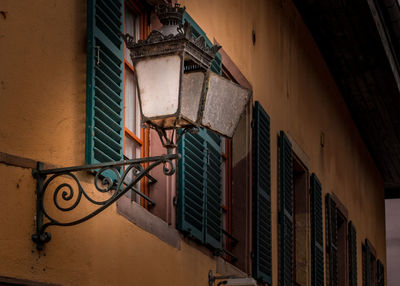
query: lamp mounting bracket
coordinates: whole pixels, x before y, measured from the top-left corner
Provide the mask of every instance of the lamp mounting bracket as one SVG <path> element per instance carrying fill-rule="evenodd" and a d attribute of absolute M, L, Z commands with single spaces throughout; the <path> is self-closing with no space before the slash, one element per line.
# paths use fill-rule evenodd
<path fill-rule="evenodd" d="M 169 152 L 167 154 L 159 156 L 142 158 L 106 163 L 51 169 L 43 170 L 43 164 L 39 162 L 37 168 L 32 172 L 33 176 L 36 180 L 36 232 L 32 235 L 32 239 L 36 244 L 38 250 L 42 250 L 45 244 L 51 240 L 51 235 L 46 231 L 49 226 L 73 226 L 84 222 L 92 218 L 103 211 L 115 202 L 129 190 L 133 190 L 147 200 L 151 204 L 155 204 L 151 199 L 136 190 L 135 185 L 143 178 L 149 175 L 149 171 L 163 163 L 163 170 L 164 174 L 169 176 L 175 173 L 175 165 L 173 160 L 179 159 L 180 155 Z M 94 179 L 94 186 L 97 193 L 102 199 L 93 198 L 92 193 L 85 190 L 87 184 L 85 179 L 85 189 L 81 181 L 82 176 L 77 174 L 86 172 L 91 172 L 95 174 Z M 88 204 L 95 208 L 91 213 L 82 215 L 82 209 L 76 209 L 83 204 Z M 70 217 L 75 209 L 73 218 L 68 220 L 64 217 Z M 58 212 L 58 217 L 53 214 Z M 99 193 L 103 193 L 102 197 Z"/>

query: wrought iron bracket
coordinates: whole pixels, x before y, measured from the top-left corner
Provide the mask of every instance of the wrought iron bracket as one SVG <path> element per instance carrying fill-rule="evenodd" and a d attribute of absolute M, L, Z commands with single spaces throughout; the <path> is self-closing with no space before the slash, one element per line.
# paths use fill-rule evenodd
<path fill-rule="evenodd" d="M 164 174 L 169 176 L 175 173 L 175 165 L 173 161 L 180 158 L 180 154 L 172 154 L 172 150 L 168 150 L 168 154 L 159 156 L 142 158 L 115 162 L 69 167 L 43 170 L 43 164 L 39 162 L 36 170 L 33 170 L 33 176 L 36 180 L 36 232 L 32 235 L 32 239 L 36 244 L 37 250 L 42 250 L 45 244 L 51 240 L 51 234 L 46 231 L 49 226 L 73 226 L 84 222 L 92 218 L 107 208 L 115 202 L 129 190 L 135 190 L 135 185 L 144 177 L 149 175 L 150 170 L 163 163 L 163 170 Z M 56 218 L 52 213 L 57 212 L 60 214 L 71 212 L 82 202 L 82 198 L 90 204 L 95 206 L 95 210 L 79 218 L 68 221 Z M 87 192 L 81 184 L 79 176 L 75 174 L 80 172 L 92 172 L 95 174 L 94 179 L 94 184 L 95 190 L 101 193 L 109 193 L 106 199 L 98 200 L 92 197 L 92 192 Z"/>

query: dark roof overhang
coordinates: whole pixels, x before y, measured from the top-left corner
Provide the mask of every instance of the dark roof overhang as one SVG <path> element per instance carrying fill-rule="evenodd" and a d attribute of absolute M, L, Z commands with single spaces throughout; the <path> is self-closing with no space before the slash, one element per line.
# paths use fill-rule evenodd
<path fill-rule="evenodd" d="M 344 98 L 361 135 L 369 150 L 384 180 L 387 197 L 400 196 L 400 61 L 400 5 L 398 0 L 354 0 L 350 1 L 336 0 L 293 0 L 312 34 Z"/>

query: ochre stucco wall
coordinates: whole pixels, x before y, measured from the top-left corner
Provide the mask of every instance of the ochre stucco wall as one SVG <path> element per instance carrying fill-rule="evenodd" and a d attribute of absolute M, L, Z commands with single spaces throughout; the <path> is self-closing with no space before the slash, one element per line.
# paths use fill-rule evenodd
<path fill-rule="evenodd" d="M 259 101 L 271 117 L 272 224 L 273 234 L 273 284 L 277 286 L 278 270 L 278 262 L 277 209 L 278 205 L 277 190 L 278 166 L 277 140 L 280 129 L 286 131 L 305 153 L 310 161 L 309 172 L 315 172 L 323 185 L 323 195 L 332 191 L 347 208 L 349 220 L 353 221 L 357 229 L 358 283 L 362 283 L 361 243 L 367 237 L 376 249 L 378 259 L 386 261 L 384 196 L 382 179 L 352 120 L 348 110 L 324 61 L 309 32 L 291 1 L 241 1 L 219 0 L 191 1 L 182 1 L 191 15 L 204 30 L 210 39 L 215 39 L 232 59 L 253 86 L 253 99 Z M 325 148 L 320 148 L 320 135 L 322 131 L 325 135 Z M 256 45 L 252 45 L 252 30 L 256 33 Z"/>
<path fill-rule="evenodd" d="M 215 38 L 253 86 L 253 98 L 261 103 L 271 117 L 273 268 L 273 284 L 277 285 L 278 274 L 277 195 L 277 135 L 282 129 L 291 136 L 309 158 L 311 172 L 315 172 L 322 183 L 324 193 L 333 192 L 348 209 L 350 218 L 357 228 L 358 252 L 358 281 L 361 286 L 361 241 L 368 238 L 376 248 L 378 258 L 385 262 L 385 239 L 383 182 L 359 135 L 342 98 L 318 50 L 291 1 L 285 0 L 264 1 L 260 0 L 184 0 L 187 10 L 211 39 Z M 6 11 L 6 17 L 0 17 L 0 151 L 64 166 L 84 164 L 86 80 L 86 1 L 78 0 L 64 1 L 60 0 L 24 1 L 3 0 L 0 4 L 0 11 Z M 30 237 L 34 230 L 34 183 L 30 170 L 0 164 L 0 227 L 0 276 L 4 276 L 70 285 L 206 285 L 208 269 L 216 270 L 214 258 L 182 241 L 180 250 L 172 247 L 118 215 L 114 205 L 96 218 L 81 225 L 68 228 L 50 228 L 53 238 L 42 256 L 37 253 Z M 320 147 L 320 132 L 325 134 L 325 148 Z M 256 32 L 256 45 L 252 44 L 252 29 Z M 85 182 L 92 178 L 84 177 Z"/>

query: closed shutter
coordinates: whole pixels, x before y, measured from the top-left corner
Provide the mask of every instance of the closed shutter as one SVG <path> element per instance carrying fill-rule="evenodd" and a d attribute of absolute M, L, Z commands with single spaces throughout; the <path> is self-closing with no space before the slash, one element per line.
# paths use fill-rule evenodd
<path fill-rule="evenodd" d="M 272 283 L 272 259 L 271 236 L 271 182 L 270 159 L 270 118 L 260 104 L 256 100 L 253 111 L 253 199 L 253 277 L 266 283 Z"/>
<path fill-rule="evenodd" d="M 280 269 L 281 285 L 286 286 L 293 285 L 293 264 L 294 260 L 293 245 L 294 244 L 293 239 L 294 238 L 293 231 L 293 179 L 292 156 L 292 146 L 289 140 L 283 131 L 281 131 L 279 139 L 280 155 L 279 167 L 280 171 L 280 186 L 279 190 L 280 206 L 279 220 L 280 222 Z"/>
<path fill-rule="evenodd" d="M 322 187 L 316 175 L 312 173 L 311 178 L 311 220 L 312 226 L 311 232 L 312 236 L 311 240 L 312 262 L 312 286 L 320 286 L 324 285 L 324 260 L 323 237 L 323 228 L 322 205 Z"/>
<path fill-rule="evenodd" d="M 357 242 L 356 231 L 355 227 L 352 222 L 351 220 L 348 225 L 348 232 L 349 252 L 349 282 L 350 286 L 357 286 Z"/>
<path fill-rule="evenodd" d="M 189 233 L 200 241 L 209 245 L 216 249 L 220 249 L 222 245 L 222 158 L 221 137 L 215 133 L 201 128 L 198 134 L 185 134 L 182 138 L 178 146 L 178 150 L 182 157 L 179 161 L 178 166 L 178 214 L 177 219 L 178 229 Z M 203 36 L 207 46 L 211 47 L 212 44 L 203 31 L 186 12 L 183 17 L 184 22 L 188 21 L 193 27 L 192 32 L 195 37 Z M 212 63 L 211 70 L 219 74 L 222 74 L 221 57 L 218 53 L 216 58 Z"/>
<path fill-rule="evenodd" d="M 183 135 L 186 137 L 180 143 L 178 147 L 178 151 L 181 155 L 181 158 L 178 162 L 178 205 L 177 228 L 187 233 L 188 233 L 202 242 L 204 241 L 205 201 L 205 176 L 206 172 L 205 141 L 201 134 L 191 134 L 190 133 Z"/>
<path fill-rule="evenodd" d="M 377 286 L 383 286 L 385 285 L 384 278 L 385 274 L 384 273 L 384 268 L 383 263 L 379 260 L 377 260 Z"/>
<path fill-rule="evenodd" d="M 326 202 L 327 224 L 327 246 L 329 277 L 328 282 L 329 280 L 329 286 L 337 286 L 337 216 L 336 203 L 330 194 L 326 194 Z"/>
<path fill-rule="evenodd" d="M 180 143 L 178 147 L 181 158 L 178 163 L 178 214 L 177 219 L 178 229 L 190 234 L 202 242 L 207 244 L 217 249 L 221 248 L 222 224 L 222 213 L 221 202 L 222 198 L 221 171 L 222 158 L 221 139 L 218 135 L 202 128 L 197 135 L 188 133 L 184 135 L 184 139 Z"/>
<path fill-rule="evenodd" d="M 123 0 L 88 0 L 87 17 L 87 92 L 86 115 L 86 160 L 87 164 L 117 161 L 122 160 L 122 146 L 123 126 L 122 119 L 123 95 L 122 91 L 123 75 L 123 49 L 122 40 L 120 34 L 123 30 L 122 20 L 123 10 Z"/>

